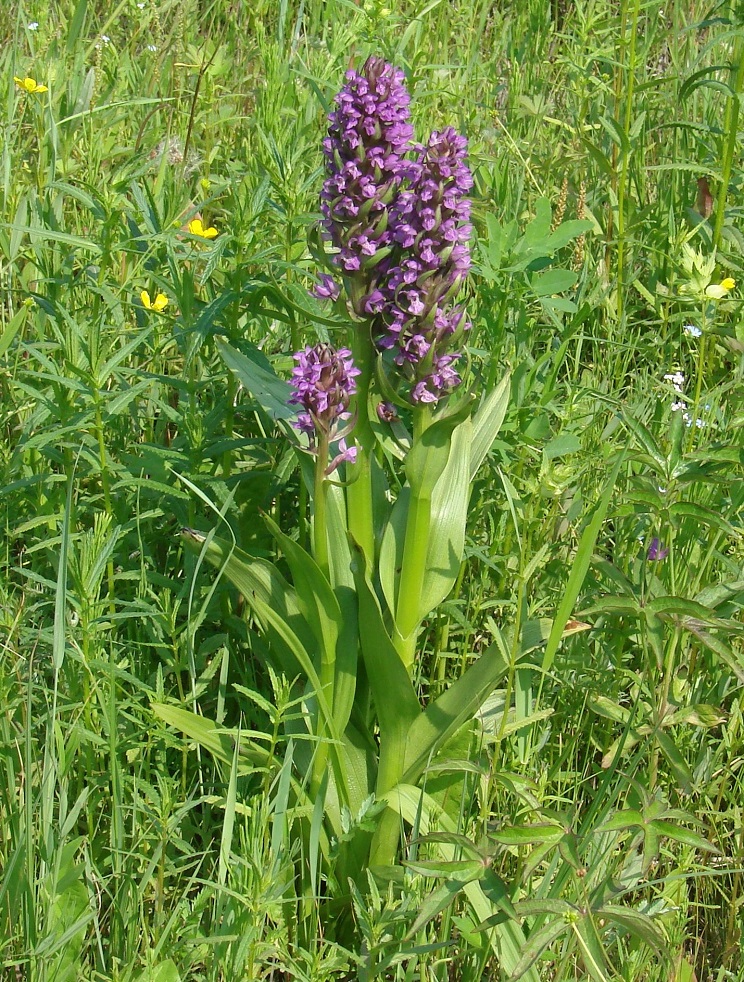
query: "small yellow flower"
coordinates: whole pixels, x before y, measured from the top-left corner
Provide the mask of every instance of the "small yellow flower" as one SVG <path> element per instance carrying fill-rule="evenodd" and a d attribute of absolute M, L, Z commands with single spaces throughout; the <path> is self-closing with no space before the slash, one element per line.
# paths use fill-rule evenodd
<path fill-rule="evenodd" d="M 141 302 L 146 309 L 158 312 L 162 312 L 169 303 L 168 297 L 159 292 L 153 301 L 147 291 L 142 291 L 140 295 Z"/>
<path fill-rule="evenodd" d="M 200 185 L 202 189 L 206 192 L 210 191 L 211 185 L 211 181 L 207 178 L 202 178 L 200 181 Z"/>
<path fill-rule="evenodd" d="M 48 87 L 37 83 L 36 80 L 30 77 L 20 78 L 14 76 L 14 80 L 17 86 L 25 92 L 32 94 L 39 94 L 48 91 Z"/>
<path fill-rule="evenodd" d="M 196 236 L 208 239 L 214 239 L 218 234 L 218 230 L 214 227 L 205 228 L 201 219 L 195 218 L 189 222 L 188 229 L 190 233 Z"/>
<path fill-rule="evenodd" d="M 723 299 L 730 291 L 734 289 L 736 284 L 734 278 L 727 277 L 722 280 L 720 284 L 711 284 L 705 288 L 705 292 L 706 296 L 711 299 L 718 300 Z"/>

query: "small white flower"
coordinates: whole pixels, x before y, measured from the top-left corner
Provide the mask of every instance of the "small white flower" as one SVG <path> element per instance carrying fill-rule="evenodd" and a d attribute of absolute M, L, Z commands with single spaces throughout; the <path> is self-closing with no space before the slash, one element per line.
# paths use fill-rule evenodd
<path fill-rule="evenodd" d="M 39 23 L 37 22 L 32 22 L 28 24 L 27 29 L 30 31 L 36 31 L 39 27 Z"/>
<path fill-rule="evenodd" d="M 147 46 L 147 50 L 151 52 L 155 52 L 158 50 L 156 45 L 151 44 Z"/>
<path fill-rule="evenodd" d="M 672 412 L 682 411 L 686 409 L 686 404 L 682 401 L 679 401 L 672 403 L 670 408 Z"/>
<path fill-rule="evenodd" d="M 677 370 L 676 372 L 664 375 L 664 380 L 671 382 L 676 392 L 682 393 L 685 379 L 684 374 Z"/>
<path fill-rule="evenodd" d="M 137 5 L 138 9 L 142 10 L 146 7 L 145 3 L 141 2 L 139 3 L 137 3 Z"/>
<path fill-rule="evenodd" d="M 689 336 L 695 338 L 699 338 L 702 334 L 702 330 L 694 324 L 688 324 L 683 327 L 684 333 Z"/>
<path fill-rule="evenodd" d="M 110 37 L 106 35 L 101 35 L 100 38 L 101 42 L 105 45 L 108 45 L 110 42 Z"/>

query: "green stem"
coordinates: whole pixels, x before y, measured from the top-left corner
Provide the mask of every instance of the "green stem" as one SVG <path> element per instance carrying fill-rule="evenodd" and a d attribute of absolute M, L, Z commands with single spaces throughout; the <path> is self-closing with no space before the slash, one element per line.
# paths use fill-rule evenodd
<path fill-rule="evenodd" d="M 326 469 L 328 465 L 329 449 L 329 434 L 317 431 L 318 443 L 314 478 L 312 540 L 314 557 L 324 576 L 329 578 L 329 563 L 327 521 L 327 492 Z M 313 801 L 320 792 L 322 781 L 328 765 L 329 739 L 323 714 L 318 707 L 316 731 L 318 742 L 313 762 L 311 778 L 311 794 Z M 333 685 L 335 672 L 334 663 L 322 655 L 319 675 L 320 685 L 323 693 L 331 706 L 333 699 Z"/>
<path fill-rule="evenodd" d="M 640 0 L 635 0 L 631 19 L 627 70 L 625 74 L 625 104 L 623 118 L 623 128 L 626 145 L 623 151 L 620 177 L 617 196 L 617 307 L 618 323 L 623 324 L 624 306 L 624 297 L 623 292 L 624 282 L 626 233 L 625 210 L 625 202 L 628 185 L 628 176 L 631 153 L 630 136 L 634 89 L 637 33 L 640 8 Z M 623 30 L 622 40 L 625 44 L 625 34 Z"/>
<path fill-rule="evenodd" d="M 405 751 L 407 732 L 403 729 L 398 732 L 384 734 L 381 738 L 380 754 L 376 786 L 376 795 L 378 799 L 399 784 L 404 771 Z M 372 841 L 370 852 L 370 865 L 379 866 L 394 866 L 399 850 L 401 820 L 397 812 L 388 807 L 382 815 Z"/>
<path fill-rule="evenodd" d="M 326 513 L 326 500 L 327 488 L 325 471 L 328 465 L 329 447 L 328 435 L 324 433 L 318 433 L 318 445 L 315 466 L 313 504 L 313 552 L 315 560 L 325 576 L 329 577 L 328 543 Z"/>
<path fill-rule="evenodd" d="M 691 408 L 689 427 L 689 449 L 693 448 L 695 440 L 696 421 L 699 415 L 701 401 L 703 380 L 705 372 L 708 342 L 706 318 L 706 305 L 704 301 L 701 313 L 701 335 L 699 340 L 694 399 Z"/>
<path fill-rule="evenodd" d="M 732 64 L 732 90 L 727 102 L 726 115 L 723 131 L 726 135 L 721 171 L 721 180 L 719 185 L 712 242 L 713 251 L 717 250 L 720 243 L 725 214 L 726 197 L 728 193 L 733 161 L 735 156 L 738 138 L 738 120 L 741 95 L 744 84 L 744 43 L 740 34 L 734 49 Z"/>
<path fill-rule="evenodd" d="M 99 454 L 105 510 L 112 523 L 114 518 L 111 497 L 102 415 L 98 396 L 96 393 L 95 406 L 95 423 Z M 110 614 L 115 614 L 115 574 L 113 557 L 110 557 L 107 563 L 107 582 Z"/>
<path fill-rule="evenodd" d="M 353 436 L 357 445 L 357 461 L 352 470 L 352 481 L 347 490 L 348 528 L 355 542 L 360 546 L 368 563 L 373 566 L 375 555 L 375 541 L 372 487 L 372 459 L 375 443 L 375 436 L 370 424 L 368 404 L 373 371 L 374 350 L 370 337 L 361 323 L 353 333 L 351 344 L 355 366 L 361 371 L 356 381 L 356 408 L 357 418 Z"/>

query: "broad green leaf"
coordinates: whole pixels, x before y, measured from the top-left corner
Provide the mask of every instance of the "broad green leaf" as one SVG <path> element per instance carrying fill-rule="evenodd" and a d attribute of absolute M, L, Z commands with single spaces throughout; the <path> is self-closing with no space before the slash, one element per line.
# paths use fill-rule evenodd
<path fill-rule="evenodd" d="M 596 916 L 604 918 L 620 926 L 646 944 L 651 947 L 664 958 L 669 958 L 666 938 L 653 921 L 650 916 L 632 908 L 607 904 L 595 911 Z"/>
<path fill-rule="evenodd" d="M 228 765 L 232 763 L 238 735 L 236 730 L 228 730 L 220 727 L 214 722 L 185 709 L 167 704 L 152 703 L 151 708 L 154 714 L 166 723 L 182 732 L 217 759 Z M 253 773 L 257 766 L 262 766 L 269 762 L 268 755 L 264 754 L 262 759 L 258 748 L 248 745 L 248 736 L 243 732 L 240 736 L 240 759 L 237 765 L 239 774 Z"/>
<path fill-rule="evenodd" d="M 429 527 L 429 539 L 426 557 L 426 573 L 423 583 L 418 617 L 419 623 L 433 611 L 449 594 L 458 576 L 464 552 L 466 526 L 471 488 L 470 448 L 472 439 L 472 427 L 469 419 L 455 429 L 452 437 L 448 461 L 432 491 Z"/>
<path fill-rule="evenodd" d="M 473 480 L 499 432 L 507 411 L 510 392 L 510 375 L 507 373 L 493 390 L 488 394 L 472 416 L 472 432 L 470 454 L 470 479 Z"/>
<path fill-rule="evenodd" d="M 512 967 L 509 976 L 509 982 L 517 982 L 531 973 L 533 978 L 538 979 L 539 975 L 534 970 L 534 965 L 544 951 L 548 949 L 555 941 L 569 930 L 569 923 L 561 918 L 549 922 L 537 931 L 532 932 L 521 947 L 517 961 Z"/>
<path fill-rule="evenodd" d="M 260 351 L 256 350 L 255 358 L 249 358 L 245 353 L 238 351 L 224 341 L 218 340 L 216 346 L 226 364 L 238 377 L 246 389 L 272 418 L 279 420 L 293 420 L 297 414 L 288 402 L 292 390 L 290 385 L 275 374 Z"/>
<path fill-rule="evenodd" d="M 605 696 L 594 694 L 590 696 L 588 703 L 590 709 L 599 715 L 612 720 L 623 724 L 627 723 L 630 717 L 630 710 Z"/>
<path fill-rule="evenodd" d="M 719 618 L 712 614 L 711 610 L 703 605 L 687 598 L 668 596 L 662 596 L 649 601 L 645 606 L 646 611 L 657 616 L 668 619 L 677 618 L 682 627 L 687 627 L 689 622 L 694 627 L 717 627 L 739 633 L 744 631 L 744 626 L 736 621 Z"/>
<path fill-rule="evenodd" d="M 158 963 L 158 964 L 146 969 L 136 977 L 136 982 L 181 982 L 181 978 L 176 965 L 171 958 Z"/>
<path fill-rule="evenodd" d="M 442 813 L 431 797 L 419 789 L 407 784 L 400 784 L 383 796 L 387 804 L 412 826 L 417 826 L 419 835 L 429 835 L 438 827 L 450 833 L 457 832 L 453 821 Z M 503 972 L 511 974 L 515 971 L 527 942 L 520 926 L 512 920 L 508 919 L 489 928 L 489 942 Z M 488 900 L 479 881 L 469 881 L 463 889 L 472 910 L 476 923 L 482 924 L 496 913 L 502 913 L 500 906 Z M 539 975 L 527 965 L 519 974 L 528 982 L 540 982 Z M 446 859 L 454 859 L 456 847 L 443 843 L 439 845 L 440 854 Z"/>
<path fill-rule="evenodd" d="M 544 446 L 542 453 L 543 461 L 547 463 L 557 458 L 575 453 L 581 450 L 581 443 L 578 437 L 572 433 L 561 433 Z"/>
<path fill-rule="evenodd" d="M 595 829 L 599 833 L 607 831 L 622 831 L 637 827 L 643 827 L 646 823 L 646 819 L 640 811 L 630 809 L 626 809 L 615 813 L 608 819 Z"/>
<path fill-rule="evenodd" d="M 660 729 L 656 729 L 654 734 L 663 754 L 669 764 L 680 789 L 687 792 L 693 787 L 693 776 L 689 766 L 669 735 Z"/>
<path fill-rule="evenodd" d="M 555 268 L 542 273 L 533 274 L 530 278 L 530 286 L 537 297 L 547 297 L 564 291 L 571 288 L 575 283 L 578 277 L 576 273 L 565 269 Z"/>
<path fill-rule="evenodd" d="M 707 852 L 718 852 L 717 848 L 702 836 L 691 830 L 672 822 L 665 821 L 660 819 L 654 819 L 649 824 L 659 835 L 682 843 L 695 849 Z"/>
<path fill-rule="evenodd" d="M 508 670 L 508 664 L 496 645 L 491 645 L 445 692 L 427 706 L 426 710 L 415 719 L 408 734 L 405 763 L 405 781 L 410 784 L 416 781 L 429 761 L 443 744 L 468 720 L 472 719 L 501 679 L 505 676 Z"/>
<path fill-rule="evenodd" d="M 460 872 L 451 874 L 449 879 L 434 890 L 422 903 L 417 917 L 406 936 L 406 940 L 411 940 L 429 922 L 452 904 L 467 882 L 479 879 L 484 869 L 483 864 L 469 862 L 470 869 L 469 873 Z"/>
<path fill-rule="evenodd" d="M 543 671 L 547 672 L 551 668 L 566 625 L 570 617 L 591 563 L 593 549 L 606 515 L 623 458 L 621 452 L 607 481 L 606 489 L 599 502 L 590 521 L 585 528 L 581 536 L 562 599 L 557 610 L 542 662 Z"/>
<path fill-rule="evenodd" d="M 380 725 L 381 736 L 384 741 L 406 735 L 414 719 L 420 715 L 420 705 L 410 678 L 386 630 L 377 598 L 370 583 L 363 556 L 356 549 L 352 567 L 356 579 L 359 602 L 359 627 L 361 647 Z"/>
<path fill-rule="evenodd" d="M 557 841 L 565 835 L 565 830 L 560 826 L 546 823 L 527 826 L 514 826 L 497 830 L 489 833 L 489 837 L 502 845 L 513 846 L 519 846 L 537 844 L 541 844 L 547 841 Z"/>
<path fill-rule="evenodd" d="M 8 349 L 17 334 L 24 324 L 29 312 L 27 306 L 21 306 L 11 319 L 6 324 L 0 336 L 0 357 L 2 357 Z"/>

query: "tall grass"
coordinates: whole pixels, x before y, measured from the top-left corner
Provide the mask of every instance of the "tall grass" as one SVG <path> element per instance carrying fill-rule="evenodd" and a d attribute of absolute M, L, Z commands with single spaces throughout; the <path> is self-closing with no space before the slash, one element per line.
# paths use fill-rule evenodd
<path fill-rule="evenodd" d="M 474 979 L 502 977 L 493 924 L 517 918 L 528 938 L 519 969 L 549 980 L 742 980 L 742 706 L 742 320 L 741 13 L 735 5 L 631 0 L 509 5 L 474 2 L 258 3 L 58 0 L 15 5 L 0 26 L 2 221 L 0 225 L 0 483 L 4 532 L 0 606 L 0 978 L 33 980 Z M 314 268 L 307 233 L 317 216 L 325 116 L 348 65 L 378 51 L 406 70 L 419 128 L 453 124 L 468 135 L 474 175 L 477 273 L 470 298 L 472 380 L 485 389 L 512 368 L 510 411 L 473 494 L 466 557 L 454 591 L 430 625 L 416 671 L 421 697 L 440 691 L 493 641 L 511 666 L 504 683 L 426 779 L 431 807 L 406 817 L 406 862 L 392 882 L 337 883 L 320 858 L 319 820 L 295 807 L 290 681 L 274 675 L 242 598 L 180 546 L 180 528 L 219 529 L 253 554 L 279 561 L 260 512 L 303 541 L 308 497 L 293 457 L 260 404 L 240 388 L 216 351 L 219 338 L 289 374 L 292 349 L 337 330 L 306 292 Z M 199 741 L 162 722 L 152 703 L 197 711 L 206 721 Z M 480 920 L 466 899 L 473 864 L 491 906 Z M 549 235 L 579 217 L 592 228 L 555 246 Z M 529 662 L 515 660 L 525 625 L 537 625 Z M 195 216 L 220 232 L 211 242 L 188 233 Z M 718 300 L 705 292 L 728 276 L 739 286 Z M 169 299 L 162 313 L 143 307 L 141 291 Z M 47 92 L 22 92 L 13 77 L 33 77 Z"/>

